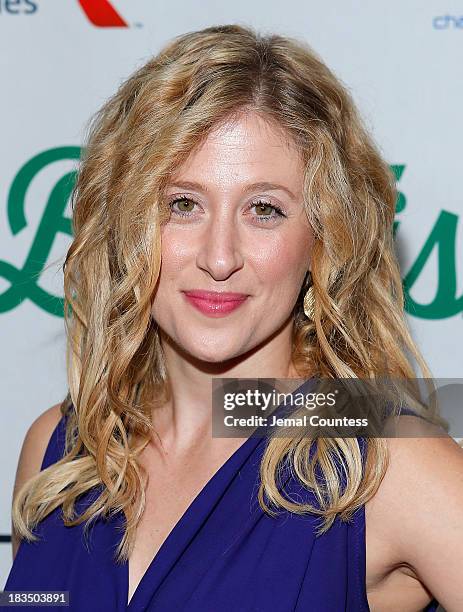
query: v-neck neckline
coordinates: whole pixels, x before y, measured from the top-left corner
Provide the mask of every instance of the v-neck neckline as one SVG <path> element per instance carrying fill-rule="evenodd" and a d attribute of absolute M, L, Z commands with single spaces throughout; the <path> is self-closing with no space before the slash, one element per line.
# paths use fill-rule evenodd
<path fill-rule="evenodd" d="M 174 525 L 144 572 L 128 604 L 127 605 L 129 585 L 129 560 L 124 565 L 124 576 L 125 580 L 124 589 L 126 605 L 126 612 L 132 612 L 133 608 L 140 596 L 155 564 L 159 564 L 160 560 L 165 556 L 168 549 L 175 536 L 189 517 L 193 510 L 224 472 L 233 464 L 240 459 L 245 450 L 254 445 L 250 450 L 254 450 L 265 438 L 252 435 L 240 445 L 214 473 L 192 500 L 177 522 Z"/>
<path fill-rule="evenodd" d="M 261 433 L 267 430 L 265 426 L 259 426 L 230 456 L 218 469 L 205 484 L 193 499 L 179 519 L 175 524 L 150 562 L 133 593 L 129 603 L 127 603 L 129 586 L 129 560 L 123 565 L 125 608 L 126 612 L 133 612 L 140 608 L 138 600 L 142 599 L 145 585 L 154 571 L 155 567 L 159 567 L 163 560 L 168 556 L 171 545 L 192 513 L 201 503 L 203 499 L 226 472 L 240 462 L 246 456 L 246 452 L 249 448 L 248 457 L 262 441 L 268 439 Z M 288 395 L 292 396 L 297 392 L 306 391 L 305 387 L 316 381 L 316 377 L 310 377 Z M 274 415 L 285 407 L 287 401 L 283 401 L 273 412 Z"/>

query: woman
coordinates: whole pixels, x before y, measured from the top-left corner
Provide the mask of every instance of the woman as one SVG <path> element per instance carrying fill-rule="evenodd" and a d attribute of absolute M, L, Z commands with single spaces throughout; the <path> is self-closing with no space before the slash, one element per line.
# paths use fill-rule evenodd
<path fill-rule="evenodd" d="M 211 380 L 215 378 L 371 378 L 382 374 L 413 379 L 412 354 L 428 378 L 429 372 L 407 329 L 403 312 L 403 293 L 392 238 L 396 193 L 392 174 L 362 126 L 349 94 L 316 55 L 303 43 L 278 36 L 262 36 L 243 26 L 227 25 L 181 35 L 127 79 L 94 118 L 73 196 L 74 239 L 64 264 L 65 280 L 69 397 L 31 425 L 21 455 L 13 503 L 14 546 L 22 539 L 4 590 L 68 590 L 72 610 L 127 610 L 145 610 L 258 611 L 417 610 L 436 609 L 438 600 L 449 612 L 463 609 L 463 486 L 463 452 L 450 437 L 408 438 L 319 438 L 316 447 L 307 438 L 215 438 L 211 436 Z M 340 457 L 345 467 L 346 487 L 334 464 Z M 279 475 L 286 474 L 284 491 L 279 486 Z"/>

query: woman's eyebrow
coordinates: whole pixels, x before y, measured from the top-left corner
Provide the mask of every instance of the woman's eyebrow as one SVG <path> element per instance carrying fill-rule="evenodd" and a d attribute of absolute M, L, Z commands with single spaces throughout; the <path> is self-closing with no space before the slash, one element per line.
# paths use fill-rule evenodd
<path fill-rule="evenodd" d="M 281 184 L 262 181 L 248 184 L 243 190 L 244 194 L 255 190 L 280 190 L 286 192 L 295 201 L 296 197 L 290 189 Z M 189 189 L 201 191 L 207 193 L 211 190 L 197 181 L 181 181 L 169 183 L 168 187 L 174 187 L 182 189 Z"/>

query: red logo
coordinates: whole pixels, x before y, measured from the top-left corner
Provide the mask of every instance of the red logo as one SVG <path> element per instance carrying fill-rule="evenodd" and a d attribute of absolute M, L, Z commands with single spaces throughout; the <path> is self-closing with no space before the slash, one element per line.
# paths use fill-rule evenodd
<path fill-rule="evenodd" d="M 98 27 L 128 27 L 127 23 L 119 14 L 110 3 L 109 0 L 79 0 L 79 4 L 80 4 L 87 17 L 92 24 Z"/>

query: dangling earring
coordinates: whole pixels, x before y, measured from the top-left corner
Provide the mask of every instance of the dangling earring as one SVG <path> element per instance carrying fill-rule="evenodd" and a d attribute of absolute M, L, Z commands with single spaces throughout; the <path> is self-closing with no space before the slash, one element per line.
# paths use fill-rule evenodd
<path fill-rule="evenodd" d="M 303 307 L 304 313 L 309 320 L 314 320 L 314 308 L 315 302 L 313 284 L 311 284 L 305 294 L 303 302 Z M 311 281 L 311 273 L 310 270 L 308 274 Z"/>

